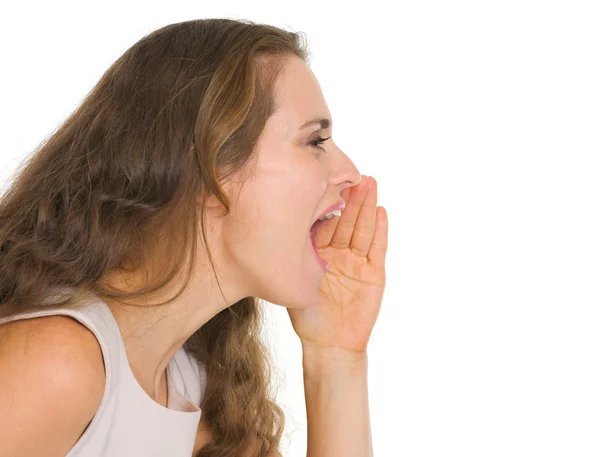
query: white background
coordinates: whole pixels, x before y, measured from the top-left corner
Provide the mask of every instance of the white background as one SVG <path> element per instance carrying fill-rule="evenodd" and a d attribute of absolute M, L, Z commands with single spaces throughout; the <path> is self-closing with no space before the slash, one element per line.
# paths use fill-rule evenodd
<path fill-rule="evenodd" d="M 0 126 L 1 182 L 5 182 L 19 162 L 63 121 L 116 58 L 146 33 L 169 23 L 208 17 L 245 18 L 307 33 L 315 72 L 333 117 L 335 142 L 354 160 L 360 171 L 378 179 L 380 203 L 389 213 L 388 285 L 369 347 L 369 379 L 372 428 L 375 456 L 599 456 L 600 448 L 600 18 L 597 1 L 436 1 L 341 3 L 317 1 L 255 2 L 150 2 L 15 2 L 3 8 L 0 32 Z M 282 448 L 286 457 L 305 457 L 306 433 L 300 345 L 283 308 L 272 306 L 272 341 L 282 380 L 279 400 L 287 414 L 286 436 Z"/>

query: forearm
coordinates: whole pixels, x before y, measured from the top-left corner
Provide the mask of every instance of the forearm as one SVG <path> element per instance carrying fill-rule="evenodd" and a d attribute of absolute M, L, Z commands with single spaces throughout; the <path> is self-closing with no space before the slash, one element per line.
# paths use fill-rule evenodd
<path fill-rule="evenodd" d="M 337 350 L 311 350 L 303 347 L 304 384 L 308 429 L 308 444 L 307 457 L 373 457 L 369 412 L 367 380 L 367 367 L 368 363 L 366 351 L 360 355 Z"/>

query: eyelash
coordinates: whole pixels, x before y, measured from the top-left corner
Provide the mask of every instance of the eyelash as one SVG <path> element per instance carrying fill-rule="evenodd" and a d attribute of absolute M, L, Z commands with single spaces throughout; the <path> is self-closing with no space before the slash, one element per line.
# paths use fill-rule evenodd
<path fill-rule="evenodd" d="M 311 142 L 309 144 L 321 150 L 326 153 L 325 149 L 319 146 L 318 145 L 331 138 L 332 137 L 324 138 L 323 138 L 319 136 L 318 138 Z"/>

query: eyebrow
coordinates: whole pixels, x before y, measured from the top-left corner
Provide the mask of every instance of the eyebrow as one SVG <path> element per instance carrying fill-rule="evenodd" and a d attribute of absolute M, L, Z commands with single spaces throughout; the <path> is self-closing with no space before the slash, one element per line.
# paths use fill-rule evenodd
<path fill-rule="evenodd" d="M 316 118 L 308 121 L 303 124 L 300 128 L 300 130 L 301 130 L 311 125 L 315 124 L 319 124 L 321 129 L 325 129 L 329 128 L 332 124 L 331 120 L 327 118 Z"/>

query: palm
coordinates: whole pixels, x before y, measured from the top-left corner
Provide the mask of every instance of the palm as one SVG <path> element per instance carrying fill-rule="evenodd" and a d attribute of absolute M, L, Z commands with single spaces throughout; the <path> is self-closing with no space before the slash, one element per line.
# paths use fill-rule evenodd
<path fill-rule="evenodd" d="M 294 329 L 304 344 L 316 347 L 330 347 L 341 348 L 353 351 L 365 351 L 373 327 L 378 316 L 385 285 L 385 256 L 387 249 L 387 216 L 383 207 L 377 207 L 377 185 L 373 178 L 364 177 L 357 186 L 346 190 L 341 194 L 347 203 L 341 217 L 328 220 L 318 233 L 316 243 L 318 254 L 329 264 L 329 270 L 325 274 L 320 284 L 318 300 L 315 305 L 302 309 L 287 308 Z"/>

